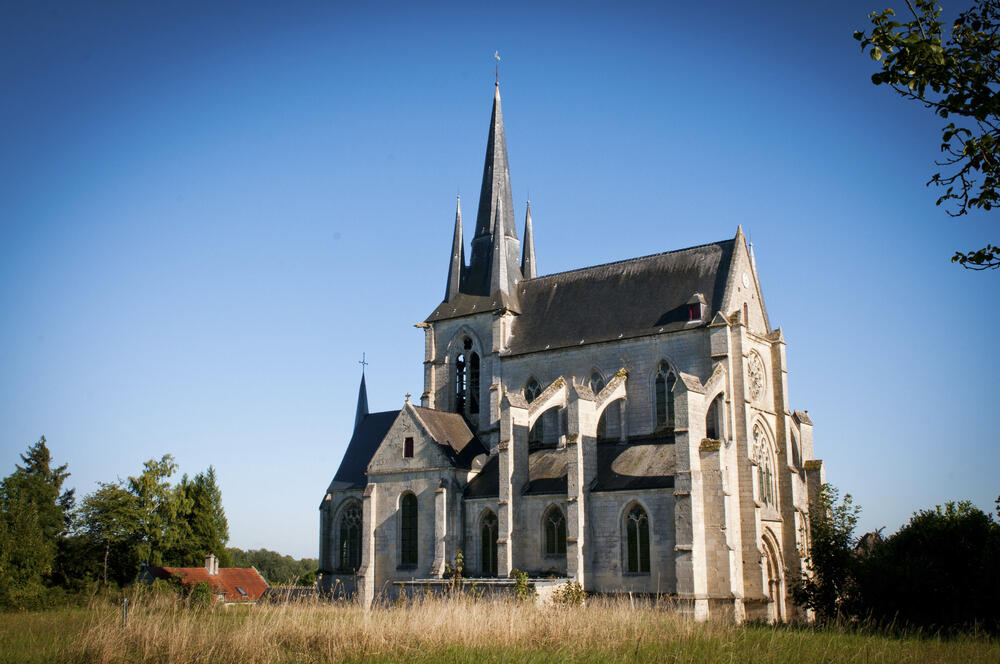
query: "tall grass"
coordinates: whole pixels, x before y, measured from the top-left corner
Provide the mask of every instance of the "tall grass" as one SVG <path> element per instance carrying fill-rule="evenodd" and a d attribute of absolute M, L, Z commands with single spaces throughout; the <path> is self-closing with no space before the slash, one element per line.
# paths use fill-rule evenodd
<path fill-rule="evenodd" d="M 136 592 L 132 597 L 128 625 L 122 627 L 120 608 L 106 601 L 95 602 L 90 608 L 28 614 L 0 614 L 0 656 L 4 661 L 208 663 L 334 662 L 375 661 L 415 663 L 437 661 L 625 662 L 630 661 L 705 662 L 1000 662 L 1000 644 L 987 637 L 970 636 L 947 640 L 916 635 L 896 637 L 839 630 L 695 623 L 674 612 L 647 606 L 631 607 L 627 601 L 589 599 L 586 607 L 544 607 L 510 601 L 483 601 L 431 598 L 365 612 L 353 604 L 306 603 L 247 607 L 195 607 L 174 598 Z"/>

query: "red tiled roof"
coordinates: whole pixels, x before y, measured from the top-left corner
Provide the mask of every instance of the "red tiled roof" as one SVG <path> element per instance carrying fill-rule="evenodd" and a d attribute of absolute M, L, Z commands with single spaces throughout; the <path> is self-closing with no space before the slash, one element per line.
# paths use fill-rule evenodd
<path fill-rule="evenodd" d="M 225 594 L 225 601 L 230 602 L 253 601 L 259 600 L 269 586 L 255 568 L 219 568 L 217 575 L 210 576 L 205 567 L 186 568 L 172 567 L 151 567 L 150 571 L 157 577 L 176 576 L 187 586 L 193 586 L 201 582 L 207 583 L 211 589 L 213 595 Z M 246 596 L 239 592 L 238 586 L 245 590 Z"/>

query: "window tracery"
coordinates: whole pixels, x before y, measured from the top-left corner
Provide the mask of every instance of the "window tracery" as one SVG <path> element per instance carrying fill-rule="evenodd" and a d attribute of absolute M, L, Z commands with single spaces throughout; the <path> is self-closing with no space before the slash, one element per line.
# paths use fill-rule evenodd
<path fill-rule="evenodd" d="M 356 502 L 351 502 L 341 512 L 339 528 L 339 569 L 345 571 L 355 571 L 360 567 L 361 559 L 361 533 L 362 515 L 360 505 Z"/>
<path fill-rule="evenodd" d="M 624 569 L 627 574 L 638 574 L 649 573 L 650 569 L 649 524 L 646 512 L 640 505 L 635 504 L 626 512 L 624 527 L 626 537 L 625 550 L 626 557 Z"/>
<path fill-rule="evenodd" d="M 543 520 L 545 549 L 544 547 L 544 554 L 548 556 L 566 555 L 566 521 L 562 511 L 558 506 L 552 505 L 546 511 Z"/>
<path fill-rule="evenodd" d="M 659 365 L 655 381 L 655 407 L 656 431 L 672 431 L 675 426 L 675 414 L 673 392 L 677 378 L 675 373 L 665 361 Z"/>
<path fill-rule="evenodd" d="M 773 447 L 761 423 L 756 423 L 753 428 L 753 458 L 757 464 L 758 484 L 758 499 L 765 505 L 777 508 L 777 491 L 776 462 Z"/>

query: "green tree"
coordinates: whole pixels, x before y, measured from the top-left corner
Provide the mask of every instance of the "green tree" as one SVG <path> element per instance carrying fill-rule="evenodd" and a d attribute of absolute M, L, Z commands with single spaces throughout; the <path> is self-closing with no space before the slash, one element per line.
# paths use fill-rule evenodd
<path fill-rule="evenodd" d="M 29 598 L 40 598 L 45 586 L 52 584 L 57 558 L 61 543 L 73 524 L 74 491 L 61 488 L 69 474 L 66 464 L 54 468 L 46 441 L 43 437 L 20 456 L 23 464 L 17 464 L 13 473 L 0 482 L 0 591 L 9 603 L 21 606 L 29 604 Z"/>
<path fill-rule="evenodd" d="M 880 543 L 860 561 L 857 580 L 860 591 L 860 604 L 867 616 L 883 624 L 896 624 L 933 629 L 963 629 L 975 626 L 992 630 L 1000 629 L 1000 609 L 995 601 L 1000 594 L 1000 569 L 996 566 L 1000 556 L 1000 525 L 967 500 L 917 512 L 900 530 Z"/>
<path fill-rule="evenodd" d="M 139 560 L 137 556 L 131 554 L 136 546 L 142 518 L 142 512 L 139 499 L 120 482 L 116 483 L 101 483 L 98 490 L 84 498 L 80 512 L 80 518 L 83 530 L 102 550 L 102 576 L 104 585 L 108 584 L 109 559 L 115 554 L 112 560 L 112 577 L 120 583 L 127 581 L 135 574 Z"/>
<path fill-rule="evenodd" d="M 179 532 L 172 551 L 168 557 L 172 563 L 181 566 L 194 566 L 200 564 L 208 553 L 215 553 L 221 567 L 232 567 L 232 559 L 225 546 L 229 538 L 228 524 L 222 503 L 221 491 L 218 486 L 214 468 L 210 466 L 208 470 L 190 479 L 185 474 L 176 487 L 176 502 L 179 508 L 176 524 Z"/>
<path fill-rule="evenodd" d="M 305 559 L 297 560 L 289 556 L 265 549 L 245 551 L 235 548 L 229 548 L 228 551 L 232 557 L 233 565 L 237 567 L 255 567 L 268 582 L 273 585 L 294 585 L 305 575 L 318 569 L 318 559 Z"/>
<path fill-rule="evenodd" d="M 53 469 L 51 465 L 51 456 L 44 435 L 21 456 L 23 465 L 15 465 L 15 472 L 3 480 L 0 489 L 3 495 L 19 494 L 36 506 L 39 525 L 54 554 L 58 538 L 66 534 L 72 526 L 75 498 L 73 489 L 63 490 L 62 487 L 69 474 L 66 463 Z"/>
<path fill-rule="evenodd" d="M 175 520 L 179 511 L 183 512 L 187 507 L 182 503 L 183 499 L 172 489 L 169 479 L 177 468 L 172 456 L 167 453 L 159 461 L 151 460 L 145 462 L 143 472 L 135 477 L 129 477 L 127 484 L 129 492 L 137 499 L 139 519 L 136 532 L 137 536 L 135 551 L 140 562 L 145 562 L 152 565 L 164 565 L 164 553 L 174 549 L 182 535 L 175 526 Z"/>
<path fill-rule="evenodd" d="M 36 505 L 22 494 L 13 493 L 0 496 L 0 606 L 30 607 L 38 602 L 45 590 L 44 581 L 51 572 L 53 559 L 41 526 Z"/>
<path fill-rule="evenodd" d="M 936 163 L 943 168 L 929 179 L 928 184 L 943 188 L 936 204 L 945 204 L 949 216 L 962 216 L 975 209 L 990 210 L 1000 203 L 1000 41 L 1000 0 L 976 0 L 971 8 L 961 13 L 949 26 L 941 18 L 941 7 L 933 0 L 906 0 L 910 20 L 897 20 L 893 8 L 870 14 L 872 32 L 856 31 L 854 35 L 864 51 L 880 64 L 881 70 L 871 77 L 874 85 L 887 85 L 904 98 L 920 102 L 938 116 L 949 121 L 942 129 L 940 147 L 944 157 Z M 989 244 L 980 250 L 955 253 L 951 260 L 969 269 L 980 270 L 1000 268 L 1000 247 Z"/>
<path fill-rule="evenodd" d="M 814 610 L 820 619 L 831 620 L 854 611 L 853 604 L 857 596 L 856 579 L 858 559 L 856 555 L 854 533 L 861 510 L 860 506 L 855 505 L 850 494 L 845 494 L 843 500 L 839 500 L 839 491 L 830 484 L 824 484 L 810 507 L 810 543 L 807 559 L 809 573 L 793 585 L 792 593 L 796 603 Z"/>

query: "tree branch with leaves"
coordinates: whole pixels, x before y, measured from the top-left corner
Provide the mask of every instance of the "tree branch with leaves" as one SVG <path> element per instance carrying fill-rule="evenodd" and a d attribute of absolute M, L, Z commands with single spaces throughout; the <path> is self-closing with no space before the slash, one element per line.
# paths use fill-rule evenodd
<path fill-rule="evenodd" d="M 961 13 L 949 26 L 941 18 L 942 7 L 929 0 L 906 0 L 910 20 L 897 20 L 894 9 L 871 13 L 872 32 L 856 31 L 853 36 L 882 70 L 872 75 L 874 85 L 887 85 L 903 98 L 920 102 L 938 116 L 951 121 L 942 128 L 940 149 L 944 157 L 935 163 L 943 169 L 933 174 L 926 184 L 944 188 L 936 203 L 945 206 L 949 216 L 960 217 L 972 210 L 989 211 L 1000 204 L 1000 0 L 976 0 L 971 8 Z M 1000 246 L 988 244 L 983 249 L 956 252 L 951 261 L 973 270 L 1000 269 Z"/>

